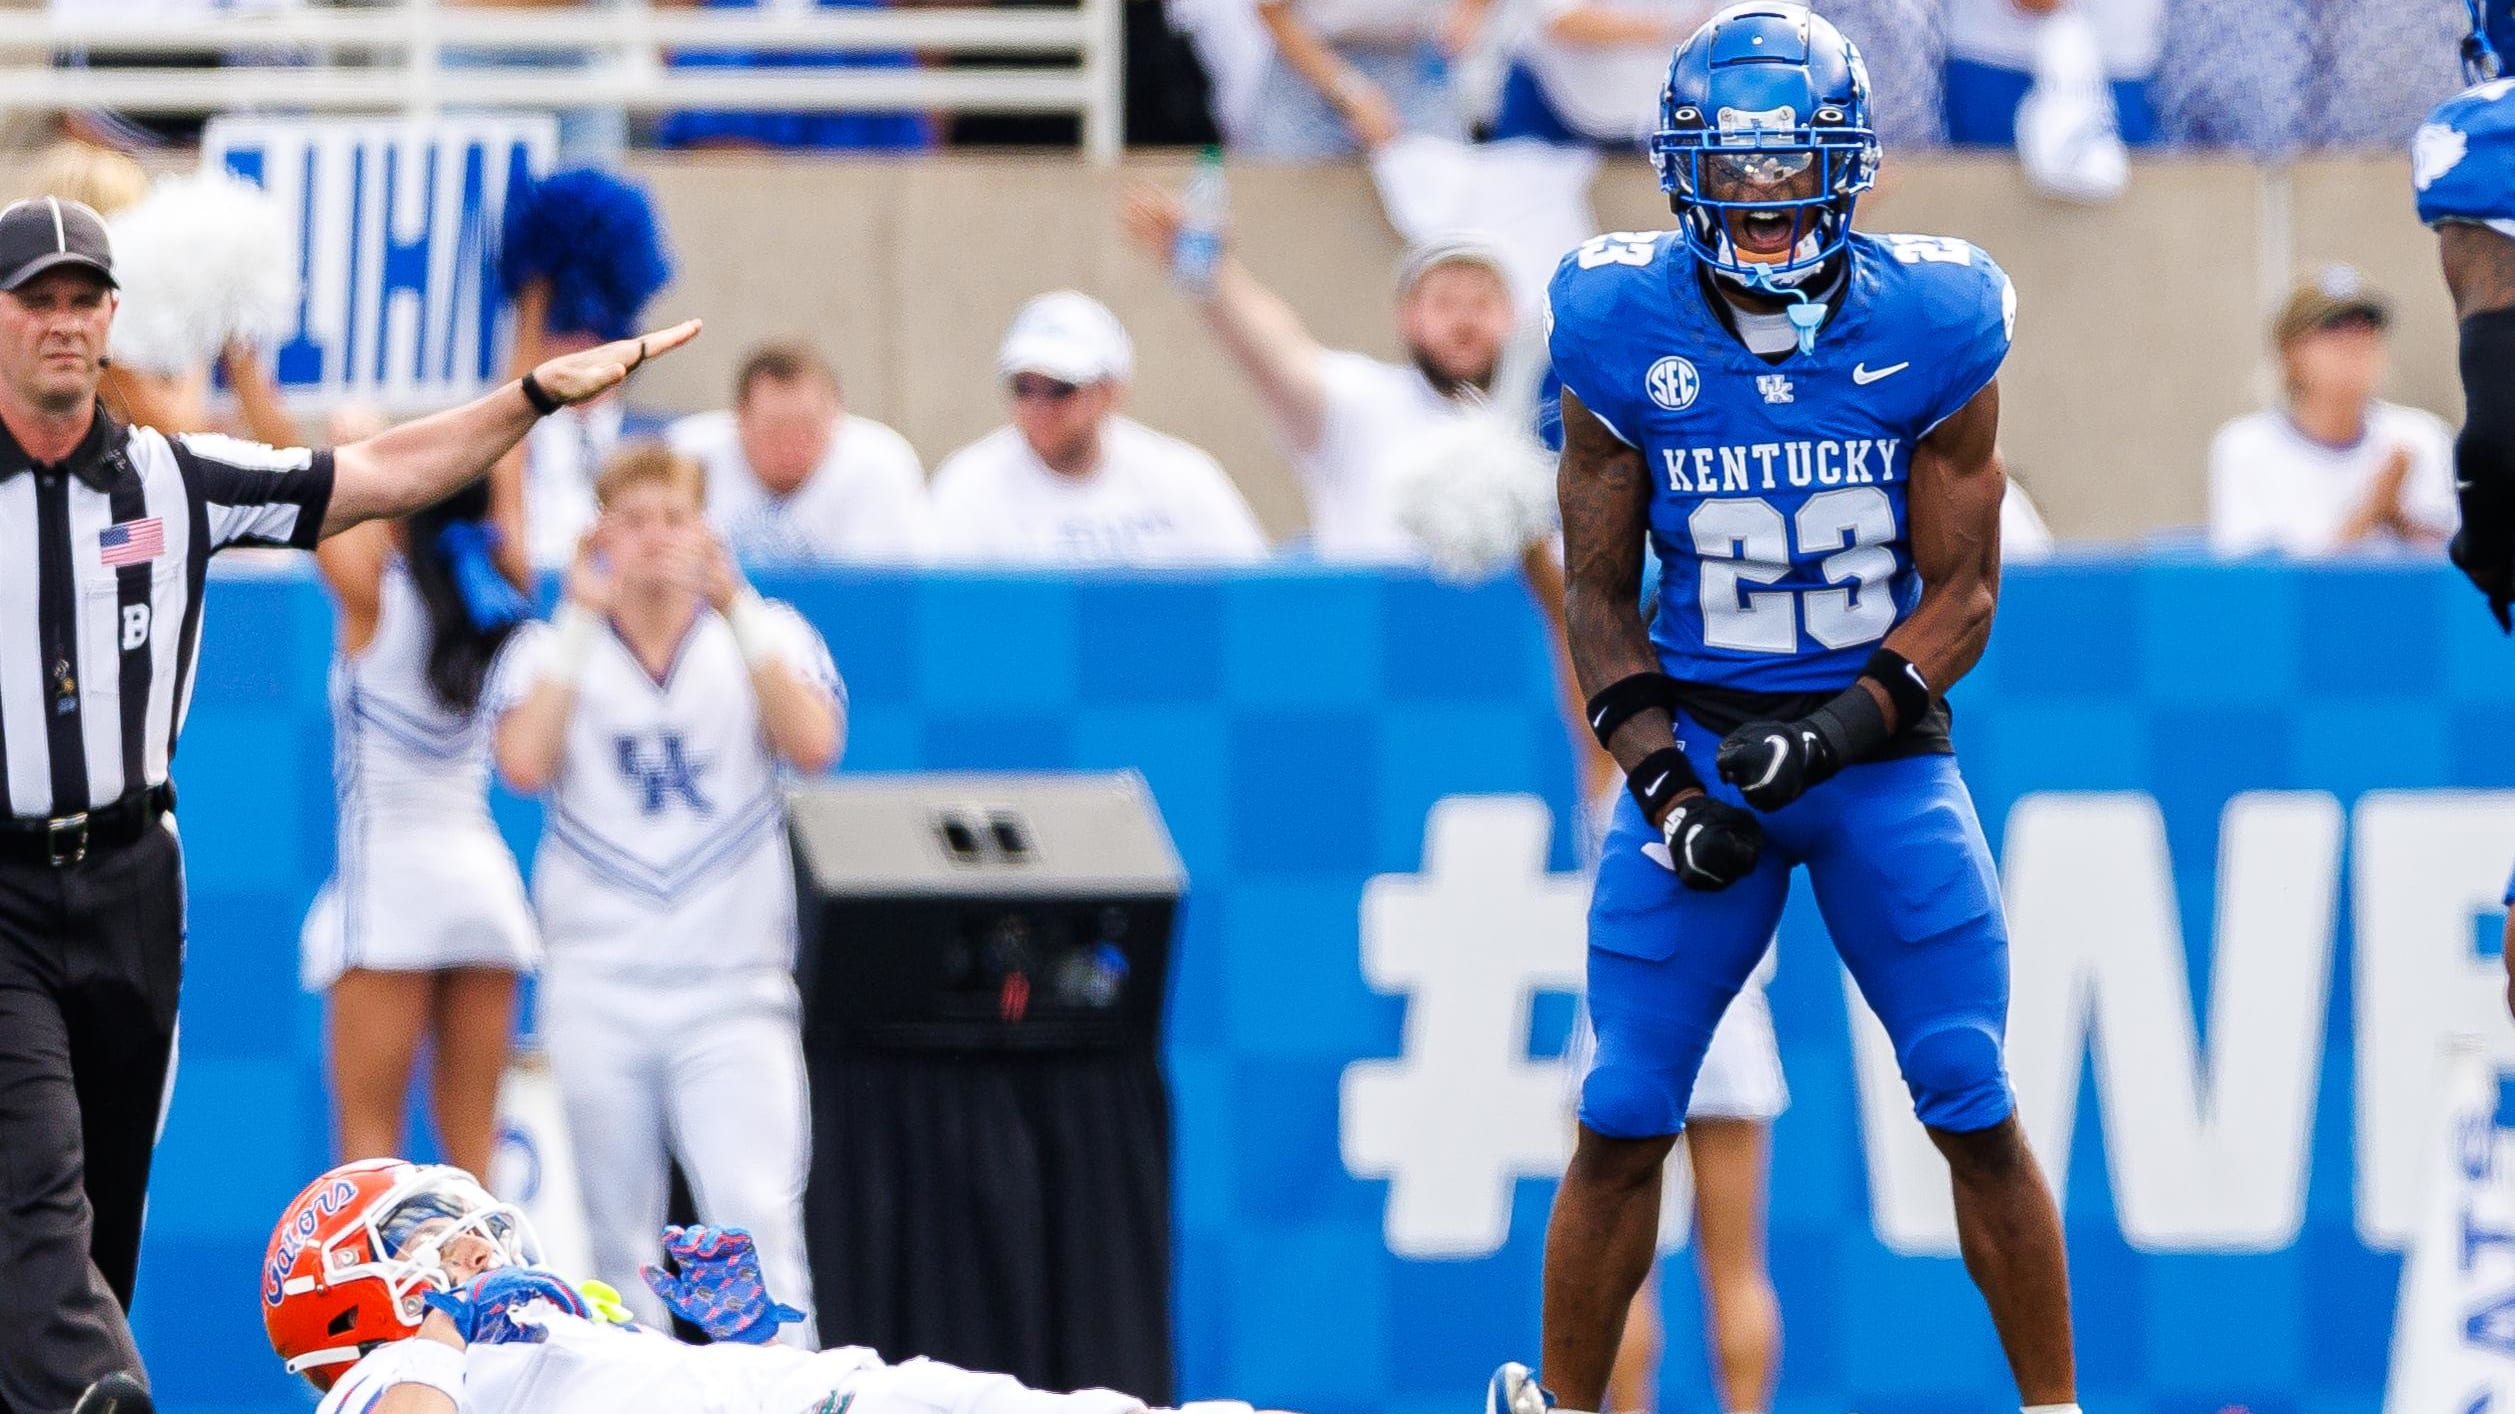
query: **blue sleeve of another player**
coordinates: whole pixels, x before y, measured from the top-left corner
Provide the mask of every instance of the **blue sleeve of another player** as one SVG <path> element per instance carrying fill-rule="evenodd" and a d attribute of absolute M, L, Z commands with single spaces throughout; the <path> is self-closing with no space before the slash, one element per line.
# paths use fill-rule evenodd
<path fill-rule="evenodd" d="M 1559 388 L 1568 390 L 1621 440 L 1631 444 L 1638 421 L 1615 391 L 1620 381 L 1611 376 L 1609 352 L 1617 267 L 1599 268 L 1583 264 L 1583 248 L 1565 256 L 1548 288 L 1547 331 L 1552 376 Z M 1560 405 L 1557 397 L 1554 418 L 1560 436 Z"/>
<path fill-rule="evenodd" d="M 2415 135 L 2412 147 L 2413 180 L 2420 220 L 2431 226 L 2450 220 L 2483 222 L 2515 220 L 2515 95 L 2515 81 L 2499 80 L 2467 91 L 2441 105 Z"/>
<path fill-rule="evenodd" d="M 1929 411 L 1924 432 L 1961 410 L 1997 376 L 2010 348 L 2016 312 L 2016 296 L 2010 280 L 1989 255 L 1973 247 L 1971 263 L 1961 266 L 1950 264 L 1925 265 L 1920 268 L 1940 278 L 1928 326 L 1936 332 L 1931 351 L 1945 359 L 1938 393 Z"/>

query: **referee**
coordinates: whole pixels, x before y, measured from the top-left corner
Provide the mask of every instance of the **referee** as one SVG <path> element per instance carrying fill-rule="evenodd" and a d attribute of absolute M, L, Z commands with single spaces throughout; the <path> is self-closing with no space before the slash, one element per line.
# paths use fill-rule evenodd
<path fill-rule="evenodd" d="M 46 196 L 0 209 L 0 1414 L 146 1409 L 145 1379 L 128 1325 L 151 1153 L 169 1087 L 184 938 L 183 880 L 169 773 L 192 683 L 209 557 L 230 545 L 306 547 L 355 523 L 418 511 L 478 477 L 544 414 L 615 387 L 636 364 L 694 338 L 698 322 L 552 359 L 478 401 L 331 451 L 278 450 L 215 436 L 174 438 L 116 422 L 96 397 L 117 298 L 104 222 L 85 205 Z"/>

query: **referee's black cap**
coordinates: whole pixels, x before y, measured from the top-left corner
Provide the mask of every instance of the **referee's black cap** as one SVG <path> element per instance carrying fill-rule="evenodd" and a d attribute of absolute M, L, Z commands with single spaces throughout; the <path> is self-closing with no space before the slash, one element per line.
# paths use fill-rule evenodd
<path fill-rule="evenodd" d="M 74 265 L 94 271 L 110 285 L 115 284 L 110 243 L 105 221 L 95 210 L 80 202 L 49 196 L 19 200 L 0 210 L 0 291 L 15 291 L 47 270 Z"/>

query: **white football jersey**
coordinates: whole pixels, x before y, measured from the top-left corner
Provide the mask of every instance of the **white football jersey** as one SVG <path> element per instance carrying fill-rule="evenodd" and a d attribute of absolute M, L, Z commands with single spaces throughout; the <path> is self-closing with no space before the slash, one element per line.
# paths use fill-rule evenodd
<path fill-rule="evenodd" d="M 885 1369 L 876 1353 L 856 1346 L 815 1353 L 781 1345 L 686 1345 L 660 1333 L 594 1324 L 549 1312 L 541 1318 L 550 1335 L 541 1343 L 476 1344 L 464 1350 L 459 1414 L 806 1414 L 868 1373 Z M 357 1362 L 327 1393 L 316 1414 L 357 1414 L 393 1384 L 434 1382 L 418 1379 L 417 1340 L 383 1344 Z"/>
<path fill-rule="evenodd" d="M 545 796 L 545 824 L 532 889 L 551 963 L 597 963 L 612 974 L 686 979 L 694 971 L 727 972 L 791 966 L 795 928 L 793 888 L 784 831 L 783 772 L 766 739 L 749 671 L 726 620 L 702 609 L 663 678 L 653 678 L 615 631 L 602 633 L 584 672 L 558 769 Z M 771 602 L 767 614 L 783 662 L 834 697 L 845 729 L 845 690 L 822 638 L 790 606 Z M 505 654 L 489 697 L 501 714 L 521 702 L 548 667 L 553 641 L 546 625 Z"/>

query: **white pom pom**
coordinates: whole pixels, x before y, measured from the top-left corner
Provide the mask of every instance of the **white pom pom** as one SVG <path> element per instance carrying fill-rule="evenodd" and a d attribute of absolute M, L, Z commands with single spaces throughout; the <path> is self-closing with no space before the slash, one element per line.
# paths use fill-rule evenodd
<path fill-rule="evenodd" d="M 115 270 L 122 297 L 109 348 L 116 362 L 158 373 L 177 374 L 212 360 L 230 341 L 266 343 L 286 332 L 294 321 L 298 289 L 293 267 L 294 236 L 280 207 L 258 188 L 219 170 L 159 179 L 144 199 L 111 222 Z"/>
<path fill-rule="evenodd" d="M 1435 577 L 1454 583 L 1478 584 L 1512 569 L 1532 543 L 1549 533 L 1557 520 L 1553 460 L 1524 427 L 1488 409 L 1474 409 L 1452 419 L 1416 444 L 1391 472 L 1390 487 L 1397 524 L 1424 545 Z"/>

